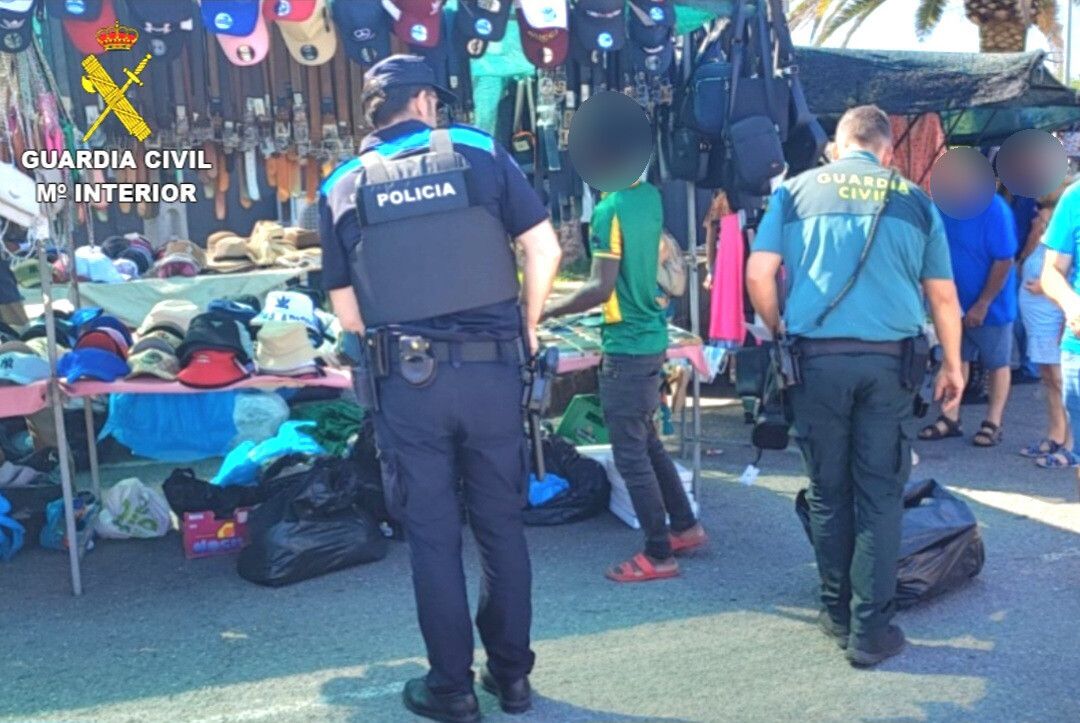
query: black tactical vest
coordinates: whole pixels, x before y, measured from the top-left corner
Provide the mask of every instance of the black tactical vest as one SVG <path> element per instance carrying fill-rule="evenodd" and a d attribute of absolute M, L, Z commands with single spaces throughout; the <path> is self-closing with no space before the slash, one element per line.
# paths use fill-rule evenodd
<path fill-rule="evenodd" d="M 429 151 L 400 158 L 385 158 L 374 150 L 361 155 L 362 168 L 356 181 L 356 209 L 362 231 L 361 240 L 350 253 L 351 272 L 365 323 L 369 327 L 414 321 L 464 311 L 517 298 L 520 292 L 515 259 L 504 225 L 483 207 L 471 206 L 465 176 L 470 164 L 455 151 L 447 129 L 432 130 Z"/>

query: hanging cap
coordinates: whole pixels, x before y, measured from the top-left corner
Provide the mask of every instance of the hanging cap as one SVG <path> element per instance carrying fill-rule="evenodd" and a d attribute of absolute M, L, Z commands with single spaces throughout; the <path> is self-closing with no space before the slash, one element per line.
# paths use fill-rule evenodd
<path fill-rule="evenodd" d="M 318 66 L 330 61 L 337 49 L 337 37 L 327 5 L 326 0 L 315 0 L 315 8 L 306 20 L 298 21 L 278 20 L 278 27 L 291 56 L 299 64 L 309 66 Z"/>
<path fill-rule="evenodd" d="M 32 41 L 32 22 L 35 0 L 0 0 L 0 51 L 12 53 L 18 53 L 29 47 Z"/>
<path fill-rule="evenodd" d="M 533 65 L 539 68 L 551 68 L 562 64 L 567 58 L 569 51 L 568 13 L 566 0 L 519 0 L 518 14 L 519 30 L 524 54 Z"/>
<path fill-rule="evenodd" d="M 371 65 L 390 55 L 391 18 L 379 2 L 344 2 L 339 0 L 332 4 L 332 14 L 346 52 L 353 61 L 363 65 Z"/>
<path fill-rule="evenodd" d="M 671 35 L 675 26 L 676 15 L 673 0 L 630 0 L 629 29 L 629 34 L 636 44 L 646 47 L 655 47 L 666 41 Z"/>
<path fill-rule="evenodd" d="M 572 30 L 583 47 L 589 50 L 609 52 L 621 50 L 626 42 L 625 0 L 579 0 L 574 9 Z"/>
<path fill-rule="evenodd" d="M 492 42 L 497 42 L 502 40 L 505 34 L 512 6 L 512 0 L 459 0 L 456 21 L 456 26 L 459 36 L 469 39 L 477 39 Z"/>
<path fill-rule="evenodd" d="M 435 47 L 440 39 L 440 29 L 444 0 L 382 0 L 382 5 L 394 20 L 394 31 L 406 44 L 425 47 Z"/>
<path fill-rule="evenodd" d="M 112 25 L 118 20 L 112 0 L 60 0 L 64 6 L 63 25 L 70 41 L 80 53 L 87 55 L 105 53 L 104 49 L 97 41 L 97 34 L 102 28 Z"/>
<path fill-rule="evenodd" d="M 263 0 L 262 10 L 264 17 L 268 22 L 277 21 L 283 21 L 298 22 L 306 20 L 311 17 L 316 8 L 316 0 Z"/>
<path fill-rule="evenodd" d="M 166 61 L 175 60 L 181 53 L 195 26 L 195 8 L 190 0 L 170 0 L 166 2 L 141 2 L 129 3 L 129 9 L 132 16 L 132 24 L 139 32 L 139 44 L 154 56 Z"/>
<path fill-rule="evenodd" d="M 258 21 L 261 17 L 259 0 L 201 0 L 201 15 L 204 26 L 209 32 L 219 35 L 228 35 L 238 37 L 248 37 L 255 31 Z"/>

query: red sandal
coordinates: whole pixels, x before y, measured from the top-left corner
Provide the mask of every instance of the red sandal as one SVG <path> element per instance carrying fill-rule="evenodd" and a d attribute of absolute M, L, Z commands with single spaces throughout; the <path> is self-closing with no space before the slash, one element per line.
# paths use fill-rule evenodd
<path fill-rule="evenodd" d="M 708 543 L 709 539 L 702 525 L 699 523 L 680 533 L 672 533 L 670 536 L 670 543 L 673 554 L 678 555 L 686 554 L 701 549 Z"/>
<path fill-rule="evenodd" d="M 621 583 L 639 582 L 672 578 L 679 575 L 679 568 L 676 562 L 666 563 L 659 567 L 643 553 L 639 553 L 630 559 L 609 569 L 605 574 L 608 579 Z"/>

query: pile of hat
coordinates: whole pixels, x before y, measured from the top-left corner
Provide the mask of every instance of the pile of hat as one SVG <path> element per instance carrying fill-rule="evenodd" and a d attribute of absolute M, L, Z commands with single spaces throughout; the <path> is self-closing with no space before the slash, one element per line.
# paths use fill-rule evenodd
<path fill-rule="evenodd" d="M 277 222 L 264 220 L 255 223 L 249 236 L 245 238 L 229 231 L 217 231 L 207 238 L 208 269 L 220 273 L 228 273 L 246 271 L 261 267 L 280 266 L 295 267 L 317 266 L 322 261 L 318 233 L 299 227 L 284 227 Z"/>
<path fill-rule="evenodd" d="M 189 240 L 174 240 L 168 242 L 157 251 L 155 264 L 152 268 L 152 273 L 159 278 L 184 277 L 194 277 L 207 267 L 207 256 L 205 251 L 197 244 Z"/>
<path fill-rule="evenodd" d="M 72 350 L 60 357 L 57 368 L 58 374 L 70 383 L 87 379 L 110 382 L 125 377 L 130 371 L 127 361 L 133 342 L 132 335 L 125 325 L 115 317 L 104 314 L 101 308 L 89 307 L 77 310 L 68 320 L 70 334 L 69 340 L 73 342 Z"/>
<path fill-rule="evenodd" d="M 11 269 L 18 285 L 25 288 L 39 288 L 41 284 L 41 279 L 37 256 L 32 256 L 15 259 L 11 263 Z M 47 248 L 46 253 L 46 259 L 51 268 L 51 279 L 53 283 L 61 284 L 70 282 L 71 277 L 70 264 L 70 259 L 68 255 L 54 248 Z"/>
<path fill-rule="evenodd" d="M 256 366 L 260 374 L 297 377 L 321 374 L 325 363 L 319 347 L 323 346 L 324 326 L 316 311 L 314 303 L 310 296 L 296 291 L 270 292 L 261 313 L 252 320 L 252 325 L 258 329 L 255 351 Z"/>
<path fill-rule="evenodd" d="M 49 362 L 35 351 L 32 347 L 21 341 L 12 340 L 0 343 L 0 386 L 25 385 L 49 378 Z"/>

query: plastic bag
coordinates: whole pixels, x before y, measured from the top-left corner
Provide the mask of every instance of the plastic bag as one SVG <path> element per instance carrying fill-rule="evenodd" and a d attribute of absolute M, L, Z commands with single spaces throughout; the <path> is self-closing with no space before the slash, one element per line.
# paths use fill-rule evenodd
<path fill-rule="evenodd" d="M 305 428 L 315 427 L 315 423 L 307 421 L 290 421 L 282 424 L 276 435 L 257 444 L 250 442 L 244 442 L 227 455 L 211 483 L 222 486 L 257 484 L 261 466 L 281 457 L 294 454 L 315 455 L 323 454 L 324 450 L 318 443 L 304 432 Z"/>
<path fill-rule="evenodd" d="M 543 451 L 546 470 L 566 480 L 570 486 L 565 492 L 550 499 L 541 506 L 529 506 L 524 509 L 523 516 L 525 525 L 540 526 L 557 525 L 580 521 L 596 516 L 609 507 L 611 486 L 602 464 L 579 453 L 571 443 L 556 435 L 543 439 Z"/>
<path fill-rule="evenodd" d="M 358 504 L 358 485 L 344 460 L 324 458 L 319 460 L 309 469 L 272 481 L 279 492 L 253 510 L 248 522 L 249 544 L 240 554 L 237 565 L 238 573 L 250 582 L 270 586 L 282 586 L 345 568 L 382 559 L 387 553 L 387 544 L 374 517 Z"/>
<path fill-rule="evenodd" d="M 895 600 L 898 609 L 906 608 L 958 587 L 981 571 L 985 560 L 985 551 L 975 516 L 968 505 L 933 479 L 921 481 L 909 481 L 904 490 L 901 544 L 897 566 L 897 590 Z M 809 539 L 811 535 L 806 490 L 801 490 L 796 497 L 796 510 Z"/>
<path fill-rule="evenodd" d="M 103 508 L 97 518 L 95 525 L 95 532 L 102 537 L 110 539 L 151 538 L 164 536 L 171 527 L 171 518 L 169 505 L 162 492 L 146 485 L 136 478 L 128 478 L 117 483 L 106 491 L 103 496 Z"/>
<path fill-rule="evenodd" d="M 88 551 L 93 548 L 94 521 L 101 507 L 91 492 L 81 491 L 76 494 L 73 500 L 73 510 L 75 519 L 77 543 L 79 549 Z M 39 536 L 39 541 L 42 547 L 63 551 L 68 549 L 70 542 L 66 535 L 63 497 L 49 503 L 46 508 L 46 523 Z"/>
<path fill-rule="evenodd" d="M 246 391 L 237 396 L 233 418 L 237 433 L 231 444 L 237 445 L 243 442 L 259 443 L 276 435 L 280 427 L 289 417 L 289 406 L 280 395 L 271 392 L 257 391 Z"/>
<path fill-rule="evenodd" d="M 22 548 L 25 535 L 25 529 L 21 524 L 9 516 L 12 508 L 8 500 L 0 494 L 0 561 L 8 561 Z"/>

